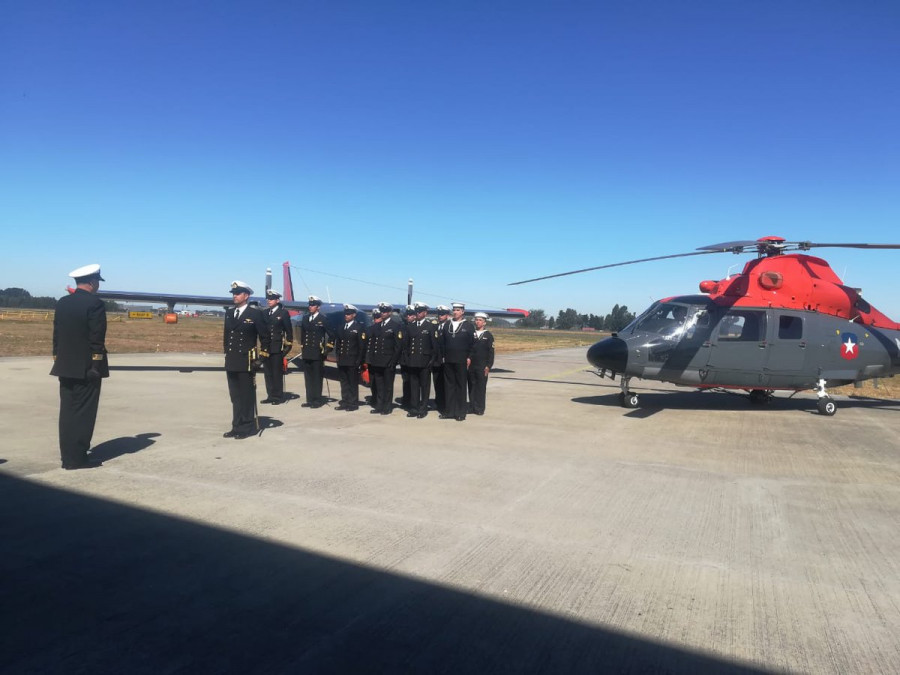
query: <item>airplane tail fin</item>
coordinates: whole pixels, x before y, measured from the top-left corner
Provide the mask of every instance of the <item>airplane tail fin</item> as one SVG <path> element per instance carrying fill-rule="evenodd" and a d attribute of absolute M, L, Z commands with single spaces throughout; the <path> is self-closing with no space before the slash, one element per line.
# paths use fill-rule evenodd
<path fill-rule="evenodd" d="M 283 263 L 283 296 L 285 300 L 294 301 L 292 282 L 290 270 L 290 264 L 288 260 Z"/>

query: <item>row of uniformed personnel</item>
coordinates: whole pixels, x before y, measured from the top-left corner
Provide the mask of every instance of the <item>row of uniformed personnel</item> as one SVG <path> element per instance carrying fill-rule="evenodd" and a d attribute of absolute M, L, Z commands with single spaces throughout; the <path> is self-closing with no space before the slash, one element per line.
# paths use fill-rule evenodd
<path fill-rule="evenodd" d="M 488 315 L 477 312 L 474 323 L 464 318 L 464 305 L 456 303 L 450 308 L 438 305 L 437 320 L 427 318 L 430 308 L 422 303 L 406 307 L 405 323 L 395 317 L 391 304 L 381 302 L 373 313 L 373 323 L 367 327 L 357 318 L 358 310 L 352 305 L 344 305 L 344 322 L 332 332 L 320 310 L 322 300 L 312 295 L 308 300 L 309 312 L 300 320 L 300 356 L 304 366 L 306 397 L 303 407 L 319 408 L 327 402 L 322 393 L 324 362 L 331 349 L 335 351 L 342 397 L 335 409 L 351 411 L 359 408 L 359 383 L 362 366 L 367 365 L 370 377 L 372 414 L 391 414 L 396 366 L 400 365 L 404 383 L 403 403 L 409 417 L 425 418 L 433 380 L 438 411 L 443 419 L 464 420 L 468 411 L 484 414 L 486 385 L 494 355 L 493 336 L 485 328 Z M 225 436 L 243 438 L 256 433 L 255 401 L 252 395 L 253 364 L 256 345 L 251 336 L 255 332 L 266 368 L 267 396 L 262 403 L 283 403 L 282 369 L 283 358 L 291 349 L 289 322 L 277 291 L 267 291 L 269 312 L 258 317 L 252 315 L 256 309 L 246 304 L 252 291 L 245 283 L 237 281 L 232 284 L 235 306 L 226 314 L 225 331 L 226 368 L 234 411 L 232 429 Z M 243 312 L 251 312 L 242 320 L 237 319 Z M 240 363 L 239 371 L 228 365 Z M 249 341 L 236 338 L 244 333 Z"/>

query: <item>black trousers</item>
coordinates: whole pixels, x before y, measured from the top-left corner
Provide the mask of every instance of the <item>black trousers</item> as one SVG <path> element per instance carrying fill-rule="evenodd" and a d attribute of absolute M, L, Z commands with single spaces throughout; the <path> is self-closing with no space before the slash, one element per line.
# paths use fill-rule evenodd
<path fill-rule="evenodd" d="M 445 379 L 445 398 L 446 404 L 444 414 L 454 417 L 465 417 L 467 412 L 467 365 L 464 361 L 460 363 L 444 363 L 443 367 Z"/>
<path fill-rule="evenodd" d="M 402 385 L 401 402 L 401 407 L 406 408 L 410 408 L 411 398 L 410 370 L 408 366 L 400 365 Z"/>
<path fill-rule="evenodd" d="M 390 413 L 393 407 L 393 396 L 395 373 L 395 366 L 370 366 L 370 374 L 372 378 L 373 386 L 373 407 L 379 412 L 386 413 Z"/>
<path fill-rule="evenodd" d="M 433 381 L 435 396 L 435 406 L 439 413 L 444 414 L 446 405 L 445 394 L 445 386 L 443 369 L 443 365 L 437 365 L 432 368 Z"/>
<path fill-rule="evenodd" d="M 231 399 L 233 412 L 232 423 L 232 431 L 239 433 L 254 433 L 259 430 L 256 412 L 255 373 L 240 371 L 242 372 L 226 371 L 229 393 Z"/>
<path fill-rule="evenodd" d="M 306 397 L 306 403 L 312 404 L 322 402 L 322 389 L 324 374 L 324 364 L 322 360 L 318 359 L 303 359 Z"/>
<path fill-rule="evenodd" d="M 410 412 L 421 414 L 427 413 L 431 386 L 431 369 L 428 367 L 407 367 L 410 395 L 408 407 Z"/>
<path fill-rule="evenodd" d="M 275 352 L 265 358 L 263 364 L 267 397 L 271 399 L 282 399 L 284 394 L 284 383 L 283 352 Z"/>
<path fill-rule="evenodd" d="M 358 406 L 359 400 L 359 378 L 360 380 L 359 366 L 354 365 L 350 366 L 338 366 L 338 371 L 341 393 L 340 403 L 345 407 L 354 407 Z"/>
<path fill-rule="evenodd" d="M 95 424 L 101 390 L 101 379 L 91 380 L 60 377 L 59 447 L 63 466 L 78 466 L 86 463 Z"/>
<path fill-rule="evenodd" d="M 486 398 L 486 388 L 488 377 L 484 371 L 484 366 L 473 366 L 468 370 L 468 390 L 472 413 L 482 414 L 485 412 Z"/>

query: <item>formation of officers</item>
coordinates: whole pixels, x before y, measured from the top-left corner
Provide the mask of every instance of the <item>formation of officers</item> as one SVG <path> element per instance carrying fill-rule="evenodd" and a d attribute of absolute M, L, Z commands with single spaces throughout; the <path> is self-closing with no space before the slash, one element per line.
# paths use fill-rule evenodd
<path fill-rule="evenodd" d="M 396 316 L 392 304 L 380 303 L 373 312 L 371 325 L 366 326 L 359 318 L 356 306 L 344 304 L 344 321 L 336 327 L 330 327 L 321 311 L 322 300 L 310 295 L 307 312 L 299 323 L 299 349 L 305 375 L 305 400 L 302 407 L 320 408 L 329 400 L 323 396 L 324 363 L 333 350 L 338 372 L 340 399 L 335 410 L 354 411 L 360 408 L 359 387 L 363 372 L 369 373 L 371 414 L 389 415 L 393 411 L 395 378 L 399 364 L 403 388 L 401 404 L 409 417 L 426 418 L 433 384 L 436 408 L 442 419 L 465 420 L 468 413 L 484 415 L 487 380 L 494 361 L 494 337 L 486 328 L 488 314 L 477 312 L 473 322 L 465 317 L 465 305 L 455 302 L 451 308 L 441 305 L 436 308 L 437 319 L 428 318 L 430 308 L 421 302 L 406 307 L 403 321 Z M 223 436 L 242 439 L 258 433 L 254 372 L 259 368 L 264 368 L 267 397 L 261 403 L 279 405 L 287 400 L 283 387 L 284 360 L 292 349 L 293 329 L 288 311 L 282 306 L 280 292 L 268 290 L 266 311 L 248 303 L 253 290 L 245 283 L 237 280 L 230 285 L 234 304 L 226 313 L 224 328 L 225 363 L 232 406 L 232 427 Z"/>

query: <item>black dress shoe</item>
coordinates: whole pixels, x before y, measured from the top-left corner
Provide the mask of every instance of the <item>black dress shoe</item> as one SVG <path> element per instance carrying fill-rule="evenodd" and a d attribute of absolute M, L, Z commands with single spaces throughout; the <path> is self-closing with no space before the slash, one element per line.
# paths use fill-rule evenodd
<path fill-rule="evenodd" d="M 370 409 L 370 414 L 380 414 L 380 410 L 376 409 L 372 409 L 371 411 Z"/>
<path fill-rule="evenodd" d="M 454 419 L 456 418 L 452 415 L 444 414 L 440 414 L 439 417 L 439 419 Z"/>
<path fill-rule="evenodd" d="M 343 409 L 346 411 L 354 411 L 358 410 L 358 406 L 348 406 Z"/>
<path fill-rule="evenodd" d="M 455 417 L 456 421 L 465 421 L 466 417 L 466 416 L 463 415 Z"/>
<path fill-rule="evenodd" d="M 384 410 L 379 413 L 382 415 L 391 415 L 392 411 L 390 410 Z"/>
<path fill-rule="evenodd" d="M 65 470 L 75 470 L 97 468 L 103 465 L 101 462 L 97 460 L 88 459 L 84 463 L 76 464 L 63 464 L 62 467 Z"/>
<path fill-rule="evenodd" d="M 321 408 L 321 407 L 325 404 L 321 402 L 318 402 L 314 403 L 310 403 L 308 407 L 315 409 Z"/>
<path fill-rule="evenodd" d="M 233 430 L 223 433 L 223 437 L 225 438 L 229 438 L 233 437 L 238 433 L 234 430 Z"/>
<path fill-rule="evenodd" d="M 427 412 L 422 412 L 417 415 L 418 418 L 421 419 L 425 418 L 427 416 Z"/>
<path fill-rule="evenodd" d="M 241 440 L 257 435 L 258 432 L 238 432 L 233 435 L 233 438 L 237 440 Z"/>
<path fill-rule="evenodd" d="M 313 404 L 312 404 L 308 402 L 305 402 L 301 404 L 301 407 L 313 407 Z"/>
<path fill-rule="evenodd" d="M 261 404 L 269 404 L 274 402 L 276 400 L 271 397 L 268 397 L 260 401 Z"/>
<path fill-rule="evenodd" d="M 280 405 L 285 402 L 281 399 L 272 399 L 270 402 L 271 405 Z"/>
<path fill-rule="evenodd" d="M 477 415 L 482 416 L 484 415 L 484 411 L 478 412 L 479 411 L 475 411 L 474 414 Z"/>
<path fill-rule="evenodd" d="M 409 417 L 418 417 L 418 413 L 410 411 L 411 412 L 408 412 L 406 416 Z"/>
<path fill-rule="evenodd" d="M 335 407 L 335 410 L 344 410 L 347 406 L 342 402 Z"/>

